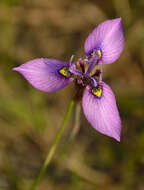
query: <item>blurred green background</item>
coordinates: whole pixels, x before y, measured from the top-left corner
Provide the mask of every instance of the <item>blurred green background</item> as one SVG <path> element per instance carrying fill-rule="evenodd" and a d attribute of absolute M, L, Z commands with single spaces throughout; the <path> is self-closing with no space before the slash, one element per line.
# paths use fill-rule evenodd
<path fill-rule="evenodd" d="M 144 0 L 79 0 L 75 1 L 70 0 L 0 0 L 0 190 L 24 190 L 29 189 L 41 166 L 51 145 L 54 140 L 70 101 L 74 93 L 74 86 L 72 85 L 56 93 L 46 94 L 35 89 L 21 76 L 11 69 L 29 60 L 39 57 L 48 57 L 68 61 L 73 53 L 76 61 L 80 57 L 84 57 L 84 52 L 83 48 L 85 39 L 88 35 L 98 24 L 107 19 L 122 17 L 125 36 L 125 48 L 120 58 L 113 64 L 104 66 L 104 81 L 110 85 L 115 92 L 119 109 L 123 124 L 121 143 L 117 143 L 116 141 L 97 132 L 89 125 L 82 112 L 80 118 L 80 128 L 75 138 L 71 143 L 69 140 L 73 127 L 72 116 L 69 121 L 62 140 L 52 161 L 48 168 L 46 173 L 37 189 L 40 190 L 126 190 L 144 190 Z"/>

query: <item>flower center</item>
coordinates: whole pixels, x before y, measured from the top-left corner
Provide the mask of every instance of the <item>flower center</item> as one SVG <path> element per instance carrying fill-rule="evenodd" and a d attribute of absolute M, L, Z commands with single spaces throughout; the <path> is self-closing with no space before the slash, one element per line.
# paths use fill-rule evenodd
<path fill-rule="evenodd" d="M 101 86 L 99 84 L 97 87 L 92 89 L 92 93 L 98 98 L 101 98 L 102 94 L 103 91 Z"/>
<path fill-rule="evenodd" d="M 71 72 L 70 74 L 68 67 L 64 67 L 60 69 L 59 72 L 62 76 L 66 77 L 70 77 L 71 76 Z"/>

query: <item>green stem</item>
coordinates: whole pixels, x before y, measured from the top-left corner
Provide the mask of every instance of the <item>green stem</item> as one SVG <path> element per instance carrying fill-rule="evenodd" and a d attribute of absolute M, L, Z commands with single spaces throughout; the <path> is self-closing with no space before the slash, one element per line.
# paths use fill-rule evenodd
<path fill-rule="evenodd" d="M 65 116 L 60 128 L 54 142 L 51 147 L 49 152 L 45 160 L 45 161 L 42 166 L 40 171 L 37 177 L 32 185 L 31 190 L 35 190 L 40 181 L 46 170 L 54 154 L 58 144 L 62 137 L 64 130 L 66 126 L 66 124 L 68 120 L 72 110 L 75 103 L 75 102 L 76 101 L 72 100 L 68 109 Z"/>
<path fill-rule="evenodd" d="M 73 140 L 77 134 L 80 128 L 80 115 L 81 109 L 80 102 L 79 102 L 75 105 L 74 116 L 74 120 L 73 118 L 74 122 L 74 125 L 71 133 L 70 140 Z"/>

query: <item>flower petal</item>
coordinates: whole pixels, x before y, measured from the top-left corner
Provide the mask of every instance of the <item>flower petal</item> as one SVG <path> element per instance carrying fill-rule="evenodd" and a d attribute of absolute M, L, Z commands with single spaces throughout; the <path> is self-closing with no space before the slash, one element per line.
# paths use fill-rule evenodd
<path fill-rule="evenodd" d="M 72 63 L 69 68 L 69 71 L 73 74 L 79 76 L 83 76 L 83 73 L 77 69 L 75 63 Z"/>
<path fill-rule="evenodd" d="M 63 76 L 59 72 L 61 69 L 69 66 L 69 63 L 60 61 L 58 60 L 42 58 L 38 59 L 35 59 L 28 62 L 20 66 L 13 69 L 13 70 L 17 71 L 23 75 L 29 82 L 31 85 L 40 90 L 46 92 L 52 92 L 57 91 L 67 86 L 72 80 L 72 78 Z"/>
<path fill-rule="evenodd" d="M 123 50 L 124 46 L 124 38 L 123 33 L 121 17 L 116 19 L 108 20 L 98 25 L 88 37 L 85 42 L 84 48 L 85 50 L 86 55 L 89 56 L 92 52 L 93 50 L 97 50 L 101 52 L 101 60 L 103 64 L 108 64 L 112 63 L 118 59 Z"/>
<path fill-rule="evenodd" d="M 95 129 L 101 133 L 114 138 L 118 141 L 120 141 L 121 127 L 121 121 L 117 107 L 115 98 L 114 94 L 109 86 L 103 82 L 101 82 L 100 85 L 102 89 L 102 94 L 100 98 L 96 97 L 92 92 L 91 88 L 88 85 L 84 92 L 82 101 L 82 105 L 84 113 L 86 117 L 89 122 Z"/>

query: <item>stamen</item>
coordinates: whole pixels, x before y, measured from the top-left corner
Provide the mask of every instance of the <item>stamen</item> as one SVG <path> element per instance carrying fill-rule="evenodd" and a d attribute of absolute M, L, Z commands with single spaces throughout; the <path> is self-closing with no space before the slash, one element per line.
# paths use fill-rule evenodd
<path fill-rule="evenodd" d="M 101 73 L 102 73 L 100 69 L 96 69 L 95 73 L 91 76 L 94 77 L 100 77 Z"/>
<path fill-rule="evenodd" d="M 102 94 L 103 91 L 101 86 L 99 84 L 97 87 L 92 89 L 92 93 L 98 98 L 101 98 Z"/>
<path fill-rule="evenodd" d="M 77 66 L 81 68 L 82 72 L 85 73 L 85 66 L 87 62 L 86 62 L 80 58 L 77 62 L 77 64 L 76 62 Z"/>
<path fill-rule="evenodd" d="M 70 77 L 71 75 L 71 74 L 68 69 L 68 67 L 64 67 L 60 69 L 59 72 L 62 76 L 66 77 Z"/>

